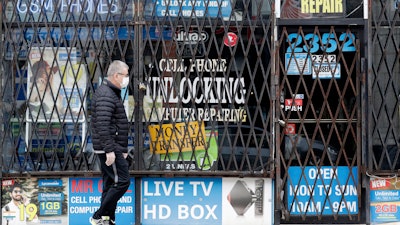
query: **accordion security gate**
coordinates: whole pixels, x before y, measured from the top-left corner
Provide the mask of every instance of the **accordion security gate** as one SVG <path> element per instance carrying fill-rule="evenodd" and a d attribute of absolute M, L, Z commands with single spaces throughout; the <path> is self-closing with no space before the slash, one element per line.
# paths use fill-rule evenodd
<path fill-rule="evenodd" d="M 166 0 L 84 1 L 74 4 L 67 4 L 61 0 L 45 1 L 21 0 L 16 2 L 2 0 L 1 82 L 1 123 L 2 177 L 54 176 L 98 174 L 99 168 L 91 148 L 90 131 L 90 99 L 106 72 L 107 65 L 114 59 L 122 59 L 130 65 L 130 86 L 122 95 L 131 125 L 129 154 L 131 174 L 139 176 L 155 175 L 228 176 L 272 177 L 276 182 L 275 217 L 277 223 L 309 223 L 311 218 L 316 221 L 352 223 L 365 221 L 365 194 L 361 174 L 366 169 L 372 174 L 394 173 L 399 152 L 394 150 L 399 144 L 399 96 L 397 11 L 387 2 L 372 2 L 370 37 L 364 41 L 364 28 L 351 28 L 342 25 L 330 26 L 279 26 L 275 35 L 275 19 L 271 11 L 273 3 L 259 0 L 245 1 L 170 1 Z M 382 121 L 389 121 L 392 126 L 380 127 Z M 370 73 L 365 73 L 366 62 Z"/>

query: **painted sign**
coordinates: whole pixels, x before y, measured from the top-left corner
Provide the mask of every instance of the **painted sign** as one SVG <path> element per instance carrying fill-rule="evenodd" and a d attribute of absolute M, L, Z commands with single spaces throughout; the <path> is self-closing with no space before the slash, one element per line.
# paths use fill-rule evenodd
<path fill-rule="evenodd" d="M 285 53 L 301 53 L 301 52 L 305 53 L 309 53 L 313 54 L 319 51 L 324 51 L 327 53 L 331 53 L 338 50 L 338 44 L 336 38 L 343 44 L 340 46 L 341 52 L 355 52 L 356 48 L 355 46 L 356 40 L 356 36 L 352 33 L 347 32 L 335 35 L 334 33 L 322 33 L 320 38 L 319 34 L 312 33 L 308 33 L 304 34 L 304 36 L 298 33 L 290 33 L 287 38 L 288 46 Z"/>
<path fill-rule="evenodd" d="M 155 125 L 150 125 L 149 130 L 151 141 L 150 149 L 154 152 L 160 154 L 172 153 L 181 152 L 194 151 L 205 148 L 205 136 L 206 138 L 205 132 L 204 123 L 200 122 L 192 122 L 186 123 L 182 122 L 182 123 L 169 124 Z"/>
<path fill-rule="evenodd" d="M 133 0 L 123 1 L 112 1 L 102 0 L 80 1 L 59 0 L 19 0 L 15 1 L 8 1 L 6 8 L 6 19 L 9 21 L 31 21 L 32 20 L 36 22 L 43 21 L 50 21 L 54 20 L 61 21 L 94 21 L 117 20 L 132 20 L 134 11 L 133 9 L 134 5 Z"/>
<path fill-rule="evenodd" d="M 246 87 L 244 78 L 230 77 L 209 77 L 205 76 L 201 77 L 198 76 L 192 79 L 185 77 L 178 79 L 166 76 L 162 77 L 158 77 L 154 76 L 149 78 L 145 96 L 150 100 L 155 99 L 154 102 L 159 106 L 166 103 L 170 107 L 162 108 L 154 108 L 152 112 L 154 117 L 148 117 L 155 119 L 154 123 L 163 120 L 186 121 L 225 121 L 236 122 L 240 121 L 245 122 L 247 119 L 247 110 L 241 107 L 235 108 L 216 108 L 212 107 L 206 108 L 200 107 L 196 108 L 192 107 L 173 107 L 174 103 L 185 104 L 189 104 L 193 102 L 196 104 L 202 104 L 206 102 L 209 104 L 228 104 L 245 105 Z M 226 70 L 226 62 L 222 59 L 194 59 L 190 59 L 190 68 L 182 60 L 174 59 L 161 59 L 159 67 L 161 71 L 176 72 L 188 70 L 192 72 L 198 71 L 207 72 L 217 72 Z"/>
<path fill-rule="evenodd" d="M 268 225 L 273 224 L 272 191 L 272 179 L 267 179 L 245 178 L 241 179 L 233 178 L 142 178 L 142 199 L 141 203 L 142 215 L 141 225 L 165 225 L 169 224 L 182 225 L 192 224 L 197 225 L 207 224 L 214 225 L 242 224 L 246 223 L 253 224 L 264 224 Z"/>
<path fill-rule="evenodd" d="M 218 132 L 216 131 L 205 130 L 204 124 L 197 122 L 189 122 L 187 123 L 183 122 L 174 124 L 152 125 L 149 126 L 150 145 L 150 150 L 155 154 L 159 154 L 161 159 L 159 163 L 168 170 L 173 169 L 188 169 L 193 170 L 197 169 L 208 170 L 216 163 L 218 155 L 218 147 L 217 140 Z"/>
<path fill-rule="evenodd" d="M 388 224 L 395 223 L 397 224 L 400 219 L 400 180 L 396 176 L 391 178 L 371 178 L 370 183 L 370 199 L 371 203 L 370 210 L 371 220 L 371 224 Z"/>
<path fill-rule="evenodd" d="M 358 180 L 357 166 L 350 169 L 346 166 L 332 167 L 327 166 L 319 167 L 308 166 L 306 167 L 289 167 L 289 176 L 286 189 L 288 207 L 291 215 L 300 215 L 304 214 L 311 215 L 340 215 L 357 214 L 359 209 L 358 204 L 358 194 L 357 190 Z"/>

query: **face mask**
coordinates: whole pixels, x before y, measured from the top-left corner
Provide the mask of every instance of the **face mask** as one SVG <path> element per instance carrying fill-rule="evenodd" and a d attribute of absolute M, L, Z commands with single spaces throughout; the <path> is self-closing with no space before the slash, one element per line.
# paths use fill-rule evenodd
<path fill-rule="evenodd" d="M 129 82 L 129 77 L 124 77 L 121 84 L 121 88 L 126 88 L 128 86 Z"/>

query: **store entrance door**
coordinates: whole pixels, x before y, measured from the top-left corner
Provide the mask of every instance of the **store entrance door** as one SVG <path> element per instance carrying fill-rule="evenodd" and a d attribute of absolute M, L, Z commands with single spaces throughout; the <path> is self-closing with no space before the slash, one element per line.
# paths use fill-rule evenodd
<path fill-rule="evenodd" d="M 304 220 L 314 217 L 320 221 L 326 219 L 332 223 L 332 217 L 336 220 L 345 222 L 359 218 L 361 193 L 360 179 L 361 147 L 360 76 L 360 51 L 359 40 L 362 36 L 360 31 L 341 27 L 314 27 L 281 27 L 279 41 L 279 86 L 277 90 L 276 115 L 280 126 L 277 126 L 277 155 L 280 164 L 277 173 L 277 179 L 281 179 L 277 184 L 277 193 L 284 193 L 278 205 L 282 208 L 283 218 L 287 220 L 292 217 L 300 217 Z"/>

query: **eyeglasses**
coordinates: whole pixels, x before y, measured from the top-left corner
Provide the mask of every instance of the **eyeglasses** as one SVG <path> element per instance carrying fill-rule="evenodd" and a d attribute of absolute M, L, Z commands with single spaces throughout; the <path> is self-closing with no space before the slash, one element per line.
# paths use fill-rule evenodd
<path fill-rule="evenodd" d="M 129 74 L 118 73 L 119 75 L 123 75 L 125 77 L 129 77 Z"/>

